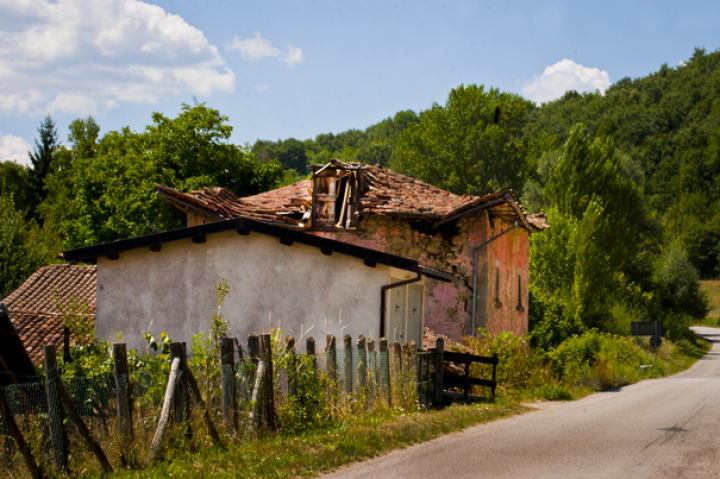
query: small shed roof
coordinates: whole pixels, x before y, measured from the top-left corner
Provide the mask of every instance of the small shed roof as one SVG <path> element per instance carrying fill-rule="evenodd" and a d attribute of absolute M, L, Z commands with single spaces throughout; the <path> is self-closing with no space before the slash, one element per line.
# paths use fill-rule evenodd
<path fill-rule="evenodd" d="M 57 264 L 41 268 L 27 279 L 22 285 L 1 301 L 8 310 L 10 320 L 34 363 L 39 364 L 43 359 L 42 346 L 49 344 L 61 345 L 63 337 L 62 311 L 58 308 L 58 304 L 67 304 L 71 297 L 88 306 L 83 313 L 89 322 L 94 322 L 95 313 L 96 283 L 96 267 L 62 264 Z"/>

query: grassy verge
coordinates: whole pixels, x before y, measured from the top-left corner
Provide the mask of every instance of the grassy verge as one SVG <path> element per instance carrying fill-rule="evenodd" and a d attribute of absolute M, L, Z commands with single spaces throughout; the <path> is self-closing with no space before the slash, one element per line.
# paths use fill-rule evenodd
<path fill-rule="evenodd" d="M 583 369 L 579 378 L 575 375 L 553 375 L 551 365 L 540 358 L 539 362 L 528 361 L 528 373 L 542 376 L 531 384 L 514 381 L 510 376 L 497 401 L 470 405 L 455 405 L 440 411 L 406 412 L 395 410 L 365 414 L 327 429 L 317 430 L 298 435 L 280 435 L 234 444 L 223 450 L 209 446 L 188 452 L 182 448 L 172 448 L 163 460 L 146 469 L 118 472 L 113 477 L 144 478 L 177 477 L 207 477 L 270 478 L 309 477 L 333 470 L 341 466 L 373 457 L 476 425 L 528 411 L 520 402 L 529 400 L 578 399 L 600 390 L 631 383 L 644 379 L 669 375 L 689 368 L 709 350 L 710 343 L 698 337 L 674 343 L 667 341 L 659 348 L 656 360 L 651 357 L 652 350 L 646 338 L 637 345 L 627 338 L 607 337 L 594 362 Z M 632 347 L 633 360 L 648 364 L 648 368 L 639 368 L 637 364 L 626 364 L 629 356 L 616 356 L 620 350 L 618 344 Z M 520 367 L 520 363 L 515 362 L 511 367 Z"/>
<path fill-rule="evenodd" d="M 720 280 L 705 280 L 700 282 L 701 288 L 707 296 L 710 309 L 707 318 L 700 324 L 703 325 L 716 327 L 720 326 Z"/>
<path fill-rule="evenodd" d="M 648 338 L 641 338 L 638 343 L 634 338 L 614 335 L 592 330 L 580 336 L 571 336 L 555 348 L 547 350 L 530 347 L 526 337 L 519 337 L 509 333 L 491 335 L 484 333 L 466 340 L 466 346 L 476 354 L 487 355 L 497 353 L 500 359 L 497 372 L 500 395 L 516 401 L 555 400 L 567 400 L 578 399 L 592 393 L 634 383 L 644 379 L 663 377 L 687 369 L 709 350 L 711 343 L 693 334 L 676 342 L 664 340 L 655 357 L 655 349 L 650 346 Z M 473 365 L 473 377 L 488 377 L 488 367 L 483 365 Z"/>
<path fill-rule="evenodd" d="M 143 478 L 194 477 L 272 478 L 307 477 L 335 469 L 340 466 L 369 458 L 472 426 L 525 412 L 528 408 L 515 403 L 501 400 L 496 402 L 470 405 L 454 405 L 443 410 L 406 413 L 394 411 L 362 417 L 352 422 L 345 422 L 332 429 L 310 432 L 300 436 L 289 436 L 281 435 L 232 445 L 224 450 L 213 448 L 191 452 L 179 450 L 153 466 L 143 470 L 117 472 L 113 477 Z"/>
<path fill-rule="evenodd" d="M 394 408 L 380 407 L 370 412 L 361 401 L 330 422 L 322 422 L 313 428 L 303 419 L 303 428 L 296 430 L 286 427 L 284 433 L 258 439 L 248 439 L 232 442 L 225 448 L 216 447 L 203 434 L 204 428 L 197 413 L 193 424 L 194 438 L 188 441 L 182 428 L 169 430 L 163 459 L 149 466 L 145 461 L 135 462 L 134 470 L 119 470 L 111 477 L 144 478 L 177 477 L 239 477 L 266 478 L 309 477 L 333 470 L 341 466 L 373 457 L 476 425 L 528 411 L 521 403 L 529 401 L 578 399 L 594 392 L 636 382 L 643 379 L 666 376 L 688 368 L 709 351 L 710 343 L 696 336 L 676 342 L 664 341 L 655 358 L 647 338 L 643 338 L 638 344 L 631 338 L 590 331 L 581 336 L 573 336 L 549 351 L 529 347 L 527 338 L 505 333 L 496 336 L 484 335 L 468 340 L 468 345 L 483 355 L 498 353 L 501 360 L 498 370 L 499 387 L 497 400 L 471 405 L 455 405 L 440 411 L 416 411 L 417 401 L 404 403 L 393 400 Z M 74 476 L 101 477 L 95 459 L 75 445 Z M 148 444 L 136 438 L 135 445 L 140 457 L 146 457 Z M 473 370 L 473 377 L 488 377 L 489 370 Z M 115 459 L 119 458 L 119 448 L 109 447 L 106 451 Z M 486 394 L 487 390 L 476 390 L 474 394 Z M 306 384 L 306 393 L 314 389 Z M 119 468 L 119 459 L 113 465 Z"/>

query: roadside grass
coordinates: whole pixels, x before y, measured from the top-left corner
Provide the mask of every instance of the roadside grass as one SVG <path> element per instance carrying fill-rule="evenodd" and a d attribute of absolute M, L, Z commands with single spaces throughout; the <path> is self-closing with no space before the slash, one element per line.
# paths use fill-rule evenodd
<path fill-rule="evenodd" d="M 703 321 L 695 324 L 700 325 L 716 327 L 720 326 L 720 280 L 705 280 L 701 281 L 700 280 L 701 288 L 706 294 L 708 299 L 710 309 L 707 316 Z"/>
<path fill-rule="evenodd" d="M 526 412 L 531 408 L 503 399 L 469 405 L 453 405 L 442 410 L 432 410 L 407 413 L 399 410 L 393 410 L 358 417 L 352 421 L 345 421 L 331 428 L 311 431 L 301 435 L 278 435 L 242 442 L 234 443 L 223 449 L 212 447 L 195 451 L 187 451 L 180 448 L 169 451 L 163 460 L 143 470 L 119 471 L 112 477 L 143 478 L 185 477 L 190 478 L 224 477 L 243 478 L 272 478 L 309 477 L 334 470 L 341 466 L 373 457 L 476 425 Z"/>
<path fill-rule="evenodd" d="M 341 415 L 339 420 L 300 430 L 290 429 L 260 438 L 248 437 L 226 442 L 225 448 L 213 445 L 211 439 L 203 435 L 204 427 L 197 413 L 192 427 L 195 437 L 188 441 L 182 427 L 171 428 L 162 459 L 152 464 L 134 462 L 134 469 L 118 470 L 119 463 L 112 477 L 135 478 L 185 477 L 192 478 L 220 477 L 259 478 L 313 477 L 345 465 L 364 460 L 473 426 L 530 411 L 523 402 L 576 400 L 593 393 L 651 378 L 663 377 L 689 368 L 709 350 L 711 343 L 695 335 L 677 342 L 663 341 L 656 358 L 647 338 L 641 338 L 638 344 L 634 338 L 606 334 L 594 330 L 569 338 L 559 346 L 549 351 L 531 348 L 527 338 L 505 333 L 493 336 L 485 334 L 466 342 L 475 352 L 485 355 L 497 352 L 501 360 L 498 369 L 498 394 L 496 398 L 469 405 L 453 405 L 441 410 L 418 410 L 416 399 L 405 404 L 394 401 L 395 408 L 382 407 L 369 411 L 362 407 Z M 96 462 L 88 453 L 74 459 L 74 470 L 84 477 L 108 477 L 99 472 Z M 135 440 L 141 457 L 147 456 L 147 443 Z M 489 370 L 472 370 L 473 377 L 488 377 Z M 119 451 L 112 448 L 106 452 L 119 458 Z M 477 395 L 488 394 L 487 389 L 472 391 Z"/>
<path fill-rule="evenodd" d="M 523 345 L 522 340 L 509 342 L 529 353 L 523 356 L 516 350 L 514 359 L 500 368 L 501 387 L 495 400 L 466 405 L 455 404 L 442 410 L 406 411 L 395 409 L 363 414 L 326 428 L 308 431 L 299 435 L 282 434 L 233 443 L 222 449 L 209 445 L 191 450 L 181 447 L 170 448 L 162 460 L 145 469 L 119 471 L 112 477 L 143 478 L 178 477 L 199 478 L 209 477 L 264 478 L 313 477 L 345 465 L 370 458 L 473 426 L 530 411 L 522 402 L 538 400 L 575 400 L 598 391 L 633 383 L 643 379 L 663 377 L 689 368 L 709 350 L 711 343 L 699 337 L 674 343 L 665 340 L 657 353 L 657 361 L 653 357 L 653 349 L 645 337 L 636 345 L 635 339 L 601 334 L 591 343 L 598 349 L 593 361 L 591 348 L 584 344 L 571 344 L 563 357 L 569 363 L 575 352 L 582 351 L 579 369 L 571 369 L 559 375 L 553 368 L 550 357 Z"/>
<path fill-rule="evenodd" d="M 530 347 L 526 338 L 507 333 L 492 335 L 482 332 L 478 337 L 466 339 L 465 345 L 476 354 L 487 355 L 498 353 L 500 360 L 497 373 L 499 383 L 498 394 L 508 400 L 520 402 L 570 400 L 579 399 L 593 393 L 634 383 L 641 380 L 668 376 L 689 368 L 709 351 L 712 343 L 694 334 L 676 342 L 664 340 L 656 355 L 647 337 L 639 339 L 609 334 L 592 330 L 580 336 L 572 336 L 555 348 L 548 351 Z M 489 367 L 477 364 L 473 366 L 473 377 L 488 377 Z M 481 389 L 475 389 L 475 394 L 482 394 Z"/>

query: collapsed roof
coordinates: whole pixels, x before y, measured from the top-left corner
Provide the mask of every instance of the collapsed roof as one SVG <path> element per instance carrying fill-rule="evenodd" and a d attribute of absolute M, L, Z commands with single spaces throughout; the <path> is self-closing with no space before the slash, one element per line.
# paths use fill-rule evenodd
<path fill-rule="evenodd" d="M 331 175 L 337 178 L 352 173 L 353 187 L 349 202 L 353 205 L 349 214 L 357 217 L 382 216 L 427 222 L 436 227 L 487 208 L 491 215 L 518 222 L 530 232 L 538 232 L 548 227 L 545 214 L 528 215 L 517 200 L 512 190 L 504 190 L 482 196 L 459 196 L 416 179 L 381 167 L 359 163 L 345 163 L 333 158 L 327 165 L 313 165 L 313 178 L 301 181 L 291 185 L 252 196 L 240 198 L 224 187 L 206 188 L 185 193 L 163 185 L 157 185 L 158 193 L 175 206 L 186 211 L 198 212 L 218 220 L 236 217 L 244 217 L 267 223 L 293 228 L 310 229 L 313 224 L 313 202 L 328 196 L 334 201 L 342 196 L 340 189 L 332 195 L 319 195 L 318 181 L 322 175 Z"/>

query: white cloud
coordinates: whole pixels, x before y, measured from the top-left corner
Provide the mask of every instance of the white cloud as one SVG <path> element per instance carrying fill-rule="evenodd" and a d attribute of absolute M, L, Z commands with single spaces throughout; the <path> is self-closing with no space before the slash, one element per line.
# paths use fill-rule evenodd
<path fill-rule="evenodd" d="M 579 92 L 593 92 L 597 90 L 604 92 L 611 84 L 608 73 L 597 68 L 587 68 L 568 59 L 564 59 L 556 64 L 546 67 L 542 75 L 537 76 L 522 85 L 522 94 L 538 103 L 548 102 L 560 98 L 566 91 L 575 90 Z"/>
<path fill-rule="evenodd" d="M 191 26 L 180 16 L 167 13 L 160 7 L 137 0 L 109 0 L 89 2 L 85 0 L 0 0 L 0 17 L 4 19 L 0 27 L 0 80 L 2 87 L 0 98 L 0 112 L 43 113 L 48 110 L 69 112 L 77 114 L 100 114 L 122 102 L 154 103 L 171 95 L 190 93 L 208 96 L 216 91 L 233 92 L 235 87 L 235 77 L 216 47 L 210 44 L 201 31 Z"/>
<path fill-rule="evenodd" d="M 0 161 L 16 161 L 21 164 L 29 165 L 30 161 L 28 157 L 28 152 L 32 150 L 32 146 L 28 142 L 21 138 L 13 135 L 0 133 Z"/>
<path fill-rule="evenodd" d="M 261 37 L 260 33 L 256 33 L 256 37 L 242 40 L 237 36 L 229 43 L 225 45 L 225 50 L 230 51 L 239 51 L 244 59 L 250 61 L 258 61 L 264 58 L 269 57 L 276 58 L 285 63 L 290 67 L 294 64 L 302 62 L 304 57 L 301 49 L 288 45 L 288 50 L 284 52 L 272 45 L 270 41 Z"/>
<path fill-rule="evenodd" d="M 269 87 L 269 85 L 265 84 L 264 85 L 260 85 L 256 86 L 256 91 L 260 92 L 261 93 L 268 91 Z"/>
<path fill-rule="evenodd" d="M 288 46 L 288 54 L 280 59 L 285 62 L 291 67 L 294 63 L 299 63 L 303 61 L 304 57 L 301 49 L 292 47 L 293 46 Z"/>

